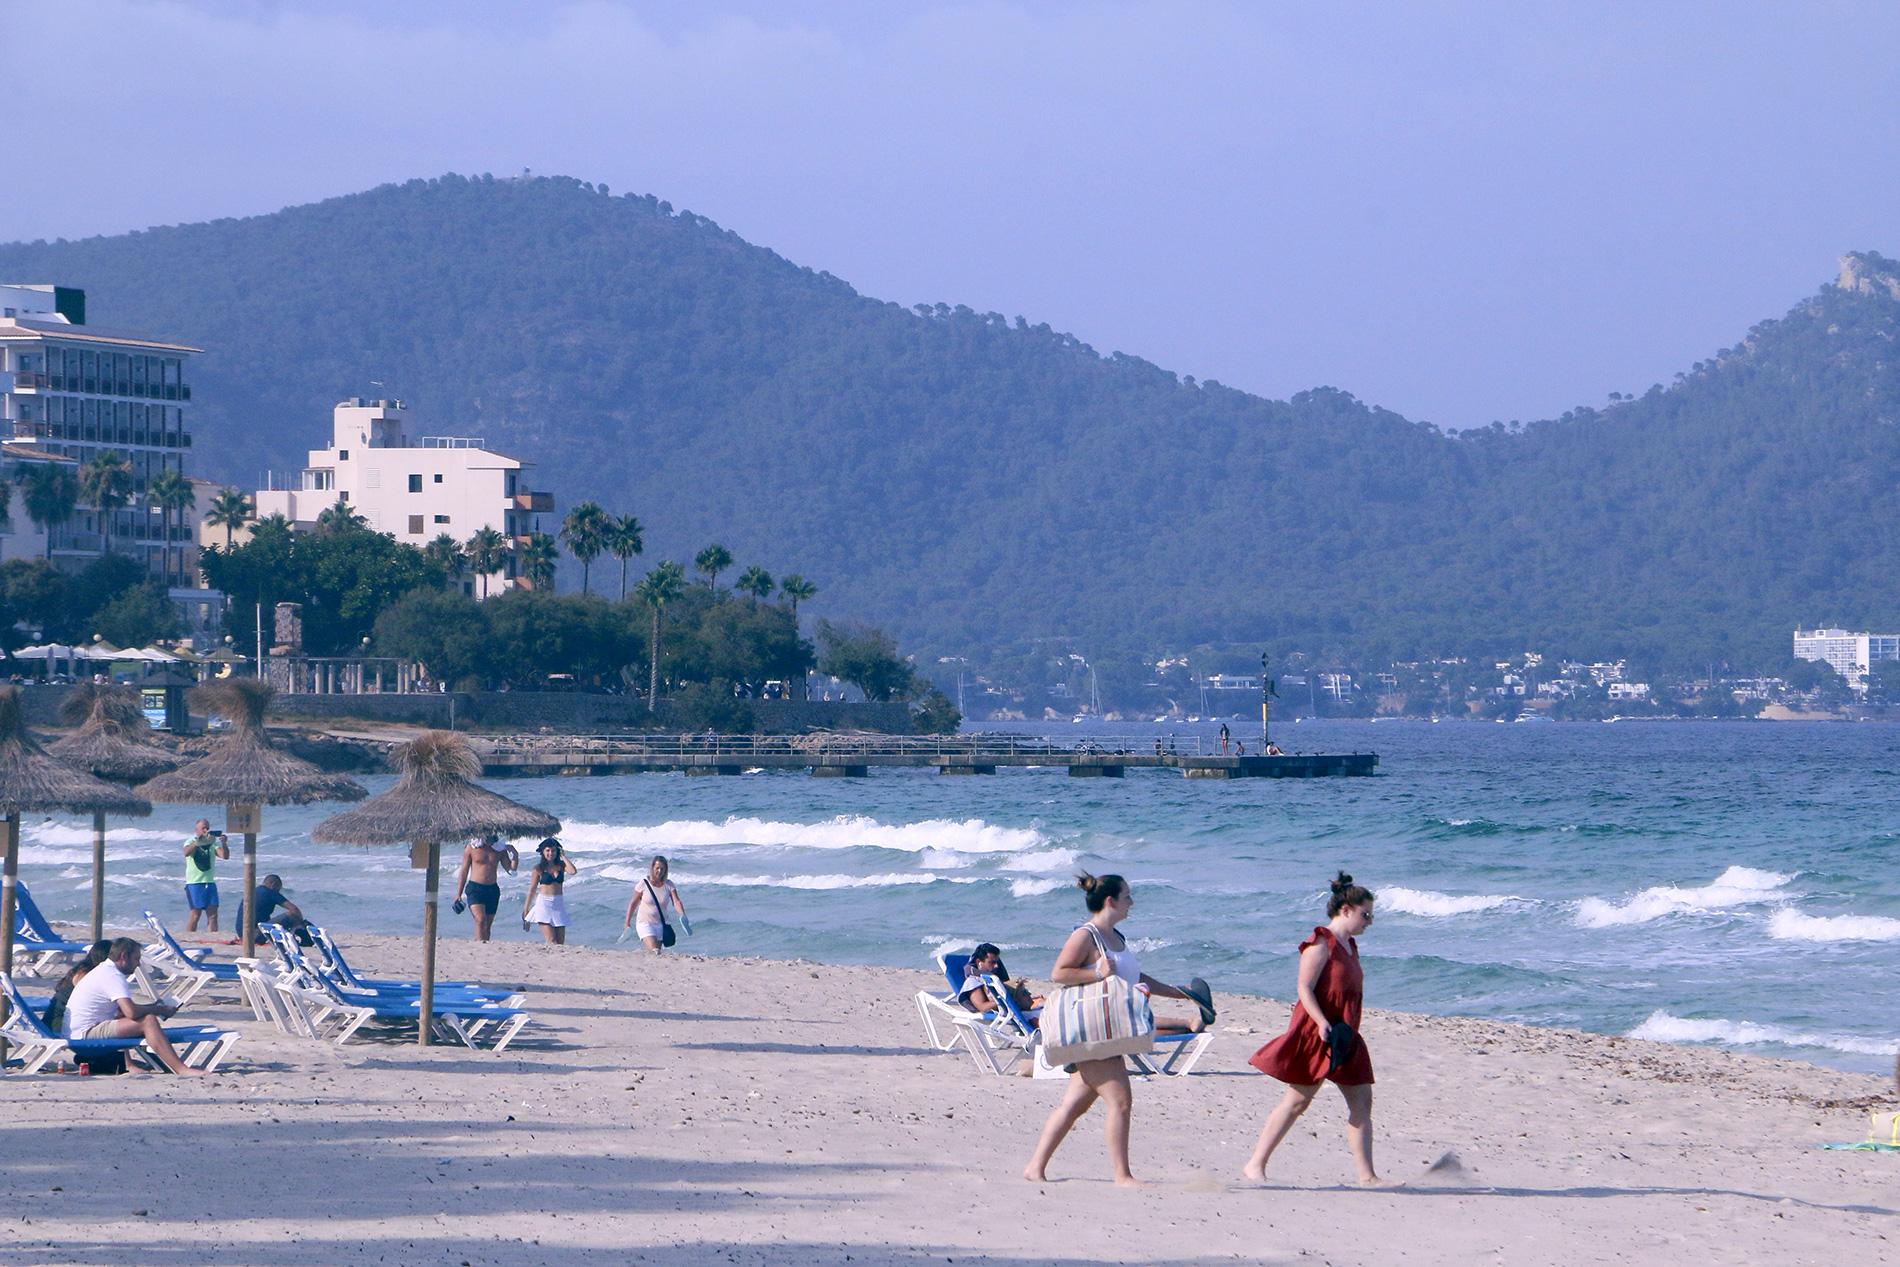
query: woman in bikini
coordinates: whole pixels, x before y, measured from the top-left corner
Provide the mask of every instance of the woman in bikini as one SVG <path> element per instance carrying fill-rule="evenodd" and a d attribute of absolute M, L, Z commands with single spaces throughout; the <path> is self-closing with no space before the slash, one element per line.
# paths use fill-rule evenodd
<path fill-rule="evenodd" d="M 657 856 L 652 859 L 647 876 L 635 885 L 626 912 L 623 928 L 634 927 L 643 944 L 648 950 L 657 952 L 663 949 L 663 939 L 667 922 L 664 912 L 665 906 L 670 905 L 685 925 L 686 915 L 676 887 L 669 879 L 669 864 L 665 857 Z"/>
<path fill-rule="evenodd" d="M 567 877 L 577 873 L 577 867 L 566 855 L 558 839 L 548 837 L 538 847 L 538 856 L 523 912 L 524 932 L 531 923 L 539 924 L 547 944 L 561 945 L 565 943 L 567 917 L 564 900 L 564 884 Z"/>

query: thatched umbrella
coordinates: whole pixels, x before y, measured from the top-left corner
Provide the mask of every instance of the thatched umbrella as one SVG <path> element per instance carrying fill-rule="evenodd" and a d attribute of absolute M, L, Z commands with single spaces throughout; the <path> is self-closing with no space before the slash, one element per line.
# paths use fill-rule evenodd
<path fill-rule="evenodd" d="M 367 790 L 346 776 L 329 773 L 302 759 L 272 748 L 264 731 L 264 716 L 274 692 L 270 685 L 255 679 L 226 679 L 192 688 L 188 698 L 195 704 L 228 717 L 233 727 L 223 741 L 204 757 L 141 785 L 136 791 L 159 803 L 226 804 L 228 830 L 242 830 L 245 839 L 243 951 L 247 957 L 254 953 L 256 935 L 256 839 L 261 823 L 260 806 L 362 799 Z"/>
<path fill-rule="evenodd" d="M 390 762 L 400 776 L 395 786 L 357 808 L 320 822 L 311 835 L 318 842 L 363 845 L 411 844 L 413 865 L 426 866 L 424 909 L 424 952 L 418 1043 L 428 1045 L 433 1011 L 441 842 L 493 835 L 508 838 L 552 835 L 561 830 L 559 820 L 474 784 L 482 764 L 465 737 L 453 732 L 430 731 L 393 751 Z"/>
<path fill-rule="evenodd" d="M 148 728 L 137 694 L 131 688 L 82 684 L 70 693 L 61 708 L 63 719 L 79 729 L 50 745 L 47 751 L 67 764 L 109 781 L 122 784 L 138 783 L 178 767 L 178 758 L 147 740 Z M 96 941 L 102 937 L 105 864 L 105 811 L 94 810 L 92 914 L 90 937 Z"/>
<path fill-rule="evenodd" d="M 47 754 L 25 727 L 22 687 L 0 685 L 0 812 L 5 814 L 4 868 L 0 872 L 0 973 L 11 974 L 17 897 L 18 853 L 21 814 L 26 813 L 73 813 L 102 812 L 143 816 L 151 813 L 152 805 L 134 794 L 67 765 Z M 0 1039 L 0 1065 L 4 1060 L 5 1042 Z"/>

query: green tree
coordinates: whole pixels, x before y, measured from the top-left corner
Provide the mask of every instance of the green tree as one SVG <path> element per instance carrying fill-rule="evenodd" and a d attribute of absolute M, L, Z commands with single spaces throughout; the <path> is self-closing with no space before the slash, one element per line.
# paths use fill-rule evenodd
<path fill-rule="evenodd" d="M 176 575 L 182 579 L 182 567 L 175 570 L 172 565 L 175 538 L 174 523 L 183 526 L 185 514 L 197 504 L 194 485 L 178 470 L 166 467 L 148 480 L 147 495 L 150 502 L 159 508 L 164 542 L 162 553 L 162 569 L 169 584 Z"/>
<path fill-rule="evenodd" d="M 89 461 L 81 468 L 80 483 L 82 495 L 97 513 L 105 553 L 112 553 L 112 523 L 117 511 L 129 504 L 134 488 L 134 475 L 130 465 L 121 454 L 114 450 L 108 450 Z"/>
<path fill-rule="evenodd" d="M 868 700 L 884 702 L 905 698 L 913 688 L 914 672 L 909 663 L 898 656 L 895 643 L 889 634 L 880 629 L 839 625 L 821 620 L 818 633 L 822 654 L 819 665 L 820 671 L 859 687 Z"/>
<path fill-rule="evenodd" d="M 10 483 L 0 482 L 0 525 L 10 525 L 13 494 L 13 488 Z"/>
<path fill-rule="evenodd" d="M 651 610 L 651 630 L 649 654 L 649 683 L 648 700 L 649 708 L 657 707 L 659 678 L 661 617 L 665 606 L 680 599 L 685 587 L 684 568 L 676 562 L 664 561 L 644 578 L 636 590 L 636 597 Z"/>
<path fill-rule="evenodd" d="M 754 604 L 769 596 L 774 588 L 774 579 L 764 568 L 755 565 L 747 568 L 735 583 L 735 589 L 750 596 Z"/>
<path fill-rule="evenodd" d="M 815 585 L 799 574 L 788 574 L 781 579 L 778 586 L 780 595 L 789 602 L 792 614 L 796 621 L 799 603 L 808 600 L 816 595 L 818 591 Z"/>
<path fill-rule="evenodd" d="M 606 549 L 613 520 L 598 503 L 587 501 L 575 505 L 565 517 L 561 534 L 570 552 L 583 566 L 583 594 L 590 592 L 591 563 Z"/>
<path fill-rule="evenodd" d="M 494 527 L 485 526 L 472 535 L 465 547 L 470 567 L 481 580 L 482 596 L 488 597 L 490 577 L 504 566 L 510 550 L 509 541 Z"/>
<path fill-rule="evenodd" d="M 734 560 L 730 551 L 723 544 L 715 543 L 704 548 L 695 556 L 694 569 L 705 576 L 709 587 L 717 589 L 717 577 L 720 572 L 731 566 Z"/>
<path fill-rule="evenodd" d="M 28 515 L 46 535 L 46 558 L 50 560 L 54 530 L 73 519 L 80 495 L 79 481 L 72 467 L 67 464 L 44 463 L 32 466 L 26 475 L 23 501 Z"/>
<path fill-rule="evenodd" d="M 554 538 L 547 533 L 537 532 L 531 533 L 521 551 L 520 564 L 524 574 L 534 589 L 552 593 L 554 586 L 559 550 Z"/>
<path fill-rule="evenodd" d="M 457 588 L 456 584 L 468 572 L 469 560 L 463 546 L 449 534 L 445 532 L 440 534 L 423 547 L 424 554 L 431 564 L 440 569 L 452 588 Z"/>
<path fill-rule="evenodd" d="M 544 685 L 549 674 L 562 673 L 595 682 L 617 674 L 625 660 L 626 630 L 621 618 L 607 602 L 593 595 L 560 595 L 534 590 L 512 590 L 484 603 L 490 634 L 489 658 L 494 673 L 504 680 L 521 685 Z"/>
<path fill-rule="evenodd" d="M 419 661 L 435 679 L 452 685 L 489 672 L 491 633 L 485 605 L 457 591 L 411 591 L 383 610 L 374 622 L 373 643 L 380 653 Z"/>
<path fill-rule="evenodd" d="M 127 588 L 100 606 L 92 615 L 90 623 L 105 639 L 121 647 L 143 647 L 161 639 L 176 638 L 180 630 L 177 613 L 163 585 L 154 580 Z"/>
<path fill-rule="evenodd" d="M 214 496 L 204 521 L 214 527 L 224 527 L 227 550 L 232 544 L 235 531 L 249 521 L 253 513 L 251 501 L 241 490 L 227 487 Z"/>
<path fill-rule="evenodd" d="M 621 570 L 620 599 L 624 602 L 627 596 L 628 571 L 627 567 L 629 558 L 642 553 L 644 544 L 642 524 L 636 517 L 630 514 L 612 519 L 606 542 L 606 550 L 620 562 Z"/>
<path fill-rule="evenodd" d="M 316 522 L 315 534 L 333 536 L 367 530 L 367 519 L 340 497 L 337 502 L 319 513 Z"/>

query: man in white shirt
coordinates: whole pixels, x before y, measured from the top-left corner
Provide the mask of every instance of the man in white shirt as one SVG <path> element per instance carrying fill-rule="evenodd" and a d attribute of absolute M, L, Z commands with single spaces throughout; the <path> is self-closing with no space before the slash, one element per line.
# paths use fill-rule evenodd
<path fill-rule="evenodd" d="M 160 1021 L 175 1014 L 176 1007 L 167 1003 L 139 1004 L 132 1002 L 129 977 L 140 966 L 141 948 L 133 938 L 118 938 L 111 943 L 108 960 L 87 972 L 73 990 L 68 1000 L 63 1035 L 70 1040 L 140 1037 L 168 1069 L 178 1075 L 202 1075 L 206 1071 L 186 1066 L 164 1034 Z"/>

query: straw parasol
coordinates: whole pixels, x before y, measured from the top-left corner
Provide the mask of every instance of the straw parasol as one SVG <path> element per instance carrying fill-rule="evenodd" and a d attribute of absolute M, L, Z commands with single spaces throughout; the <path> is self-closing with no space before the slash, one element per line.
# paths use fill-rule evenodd
<path fill-rule="evenodd" d="M 180 762 L 170 753 L 146 740 L 148 727 L 137 696 L 130 688 L 82 684 L 74 688 L 62 706 L 62 718 L 79 729 L 48 746 L 49 753 L 69 765 L 114 783 L 135 784 L 176 768 Z M 94 821 L 91 938 L 96 941 L 102 937 L 105 864 L 105 811 L 94 810 Z"/>
<path fill-rule="evenodd" d="M 481 762 L 463 735 L 432 730 L 393 751 L 390 762 L 400 776 L 395 786 L 359 807 L 326 819 L 311 833 L 317 842 L 362 845 L 411 844 L 413 864 L 418 853 L 425 853 L 424 956 L 418 1042 L 428 1046 L 433 1011 L 441 842 L 493 835 L 508 838 L 551 835 L 560 832 L 559 820 L 474 784 L 481 771 Z"/>
<path fill-rule="evenodd" d="M 151 813 L 152 805 L 134 794 L 66 765 L 47 754 L 25 727 L 22 687 L 0 685 L 0 812 L 5 815 L 4 869 L 0 873 L 0 973 L 11 974 L 15 923 L 20 820 L 23 813 L 54 813 L 79 814 L 96 811 L 141 816 Z M 4 1056 L 4 1040 L 0 1040 L 0 1061 Z"/>
<path fill-rule="evenodd" d="M 190 702 L 229 717 L 233 727 L 218 746 L 202 758 L 141 785 L 136 791 L 159 803 L 226 804 L 230 830 L 242 829 L 245 838 L 243 950 L 247 957 L 254 952 L 256 915 L 253 897 L 256 887 L 256 837 L 261 823 L 257 808 L 262 805 L 302 804 L 327 800 L 358 800 L 367 795 L 365 788 L 346 776 L 326 772 L 311 763 L 273 748 L 264 732 L 264 717 L 275 691 L 269 684 L 250 678 L 222 680 L 192 688 Z"/>

